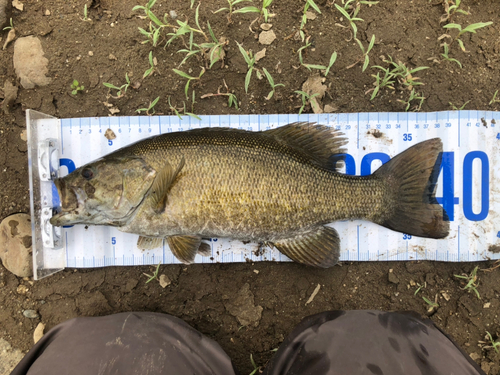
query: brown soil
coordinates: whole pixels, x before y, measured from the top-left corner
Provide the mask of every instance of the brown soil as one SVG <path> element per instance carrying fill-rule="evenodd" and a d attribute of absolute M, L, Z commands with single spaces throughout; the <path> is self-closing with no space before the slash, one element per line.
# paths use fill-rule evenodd
<path fill-rule="evenodd" d="M 84 315 L 94 316 L 125 311 L 153 311 L 174 314 L 219 342 L 243 373 L 251 372 L 250 353 L 261 366 L 272 356 L 274 349 L 303 317 L 325 310 L 346 309 L 414 310 L 425 315 L 428 307 L 421 296 L 434 300 L 437 294 L 440 307 L 430 317 L 457 341 L 467 353 L 477 353 L 477 362 L 490 367 L 489 374 L 500 374 L 500 355 L 483 343 L 487 330 L 496 338 L 500 333 L 500 269 L 478 272 L 480 300 L 475 294 L 461 289 L 464 284 L 453 275 L 471 272 L 476 265 L 422 262 L 392 263 L 347 263 L 329 270 L 319 270 L 295 264 L 234 264 L 179 266 L 162 266 L 159 270 L 173 281 L 164 289 L 156 282 L 144 284 L 152 267 L 119 267 L 89 270 L 68 270 L 35 283 L 17 278 L 0 266 L 0 335 L 17 348 L 27 350 L 31 347 L 33 331 L 39 321 L 46 323 L 48 329 L 69 318 Z M 299 26 L 304 2 L 299 0 L 275 1 L 269 10 L 277 16 L 270 19 L 277 38 L 267 49 L 265 58 L 258 62 L 257 67 L 266 67 L 277 83 L 283 83 L 271 100 L 264 99 L 271 89 L 265 79 L 259 80 L 253 75 L 248 94 L 243 90 L 247 67 L 237 47 L 236 41 L 255 53 L 263 48 L 249 28 L 256 14 L 234 14 L 229 25 L 224 12 L 212 14 L 228 2 L 201 0 L 200 23 L 205 31 L 209 20 L 216 37 L 225 36 L 228 40 L 224 68 L 219 61 L 190 87 L 196 90 L 196 104 L 184 98 L 185 80 L 173 72 L 185 55 L 176 51 L 185 47 L 180 38 L 164 49 L 164 35 L 157 47 L 140 43 L 146 38 L 138 32 L 138 27 L 147 28 L 148 22 L 131 9 L 140 2 L 133 0 L 88 0 L 90 22 L 82 21 L 85 0 L 47 1 L 24 0 L 24 12 L 13 10 L 13 22 L 19 36 L 36 35 L 41 40 L 49 65 L 50 85 L 32 90 L 20 89 L 12 113 L 0 117 L 0 219 L 17 212 L 29 212 L 27 146 L 20 136 L 25 128 L 25 109 L 31 108 L 60 118 L 109 115 L 106 101 L 115 105 L 122 115 L 132 115 L 159 95 L 156 113 L 173 114 L 166 101 L 169 95 L 173 104 L 198 114 L 251 113 L 297 113 L 302 101 L 294 93 L 312 73 L 300 66 L 297 51 L 304 44 L 292 36 Z M 455 41 L 450 48 L 450 56 L 462 62 L 463 70 L 456 63 L 442 60 L 439 37 L 446 31 L 439 22 L 444 10 L 441 0 L 385 0 L 374 6 L 362 5 L 359 15 L 365 22 L 358 22 L 358 37 L 366 47 L 372 35 L 377 38 L 370 56 L 370 65 L 384 65 L 383 58 L 389 56 L 411 67 L 430 66 L 416 74 L 425 85 L 415 88 L 426 97 L 421 111 L 437 111 L 460 107 L 467 102 L 466 109 L 499 110 L 500 103 L 488 104 L 499 86 L 500 4 L 497 0 L 463 0 L 462 9 L 470 9 L 470 15 L 456 14 L 451 21 L 465 26 L 471 23 L 493 21 L 493 25 L 462 36 L 467 52 L 462 52 Z M 396 100 L 408 98 L 410 92 L 398 83 L 395 90 L 383 89 L 372 102 L 367 91 L 373 87 L 375 68 L 361 72 L 361 63 L 347 70 L 362 54 L 355 41 L 346 21 L 330 1 L 316 0 L 322 14 L 307 23 L 306 30 L 312 44 L 304 54 L 304 62 L 327 65 L 332 52 L 337 51 L 338 57 L 324 83 L 329 87 L 322 104 L 330 104 L 337 112 L 403 111 L 405 106 Z M 247 282 L 252 294 L 244 294 L 249 302 L 263 307 L 262 317 L 256 327 L 242 327 L 227 308 Z M 181 21 L 187 19 L 194 26 L 194 13 L 189 0 L 158 1 L 153 10 L 159 15 L 174 9 Z M 0 54 L 0 84 L 6 81 L 17 82 L 12 62 L 13 44 Z M 216 93 L 224 79 L 240 103 L 240 109 L 228 108 L 226 97 L 199 98 L 204 94 Z M 125 72 L 136 86 L 120 99 L 109 98 L 104 81 L 120 86 L 125 83 Z M 196 77 L 207 61 L 193 57 L 181 69 Z M 142 79 L 150 50 L 157 59 L 156 70 L 152 76 Z M 86 87 L 84 92 L 72 96 L 70 86 L 74 78 Z M 27 319 L 22 313 L 26 309 L 37 309 L 41 319 Z M 322 287 L 311 304 L 304 304 L 319 283 Z M 29 288 L 27 294 L 19 294 L 17 287 L 22 284 Z M 491 261 L 478 264 L 483 269 L 494 266 Z M 195 42 L 202 43 L 204 37 L 196 35 Z M 419 284 L 425 286 L 415 295 Z M 261 21 L 252 25 L 255 31 Z"/>

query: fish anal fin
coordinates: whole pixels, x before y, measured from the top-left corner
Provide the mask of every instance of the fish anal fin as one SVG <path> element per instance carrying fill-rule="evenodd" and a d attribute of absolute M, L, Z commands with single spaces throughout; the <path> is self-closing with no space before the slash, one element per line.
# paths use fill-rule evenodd
<path fill-rule="evenodd" d="M 333 266 L 338 263 L 340 252 L 340 241 L 339 236 L 336 230 L 330 227 L 320 226 L 310 231 L 285 240 L 275 241 L 273 244 L 279 251 L 298 263 L 324 268 L 328 268 Z"/>
<path fill-rule="evenodd" d="M 198 250 L 198 254 L 199 254 L 205 257 L 213 255 L 212 254 L 212 250 L 210 245 L 204 242 L 201 242 L 199 247 Z"/>
<path fill-rule="evenodd" d="M 189 264 L 193 263 L 196 255 L 200 251 L 201 238 L 197 236 L 183 235 L 184 236 L 170 236 L 166 238 L 168 244 L 170 249 L 175 257 L 185 264 Z M 202 252 L 205 248 L 203 246 Z"/>
<path fill-rule="evenodd" d="M 165 209 L 167 202 L 168 192 L 171 186 L 184 166 L 185 160 L 183 156 L 175 170 L 167 161 L 163 168 L 158 172 L 154 181 L 151 188 L 151 193 L 150 193 L 153 210 L 157 213 L 162 213 Z"/>
<path fill-rule="evenodd" d="M 334 160 L 330 159 L 334 155 L 346 154 L 346 150 L 342 147 L 347 144 L 347 140 L 341 132 L 337 131 L 330 127 L 307 122 L 297 122 L 263 132 L 273 137 L 277 140 L 286 144 L 298 150 L 312 158 L 316 164 L 328 169 L 332 169 L 336 168 L 337 161 L 343 159 L 339 156 Z"/>
<path fill-rule="evenodd" d="M 138 249 L 143 250 L 149 250 L 157 248 L 162 246 L 163 244 L 163 238 L 159 237 L 151 237 L 139 236 L 139 238 L 137 242 L 137 245 Z"/>

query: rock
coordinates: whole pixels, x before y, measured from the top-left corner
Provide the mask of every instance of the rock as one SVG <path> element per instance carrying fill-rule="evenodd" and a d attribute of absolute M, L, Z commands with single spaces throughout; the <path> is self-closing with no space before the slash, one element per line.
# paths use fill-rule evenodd
<path fill-rule="evenodd" d="M 40 322 L 37 326 L 34 331 L 33 337 L 35 345 L 42 337 L 43 337 L 44 333 L 45 324 Z"/>
<path fill-rule="evenodd" d="M 260 25 L 260 28 L 265 31 L 269 31 L 272 27 L 273 25 L 269 23 L 264 23 Z"/>
<path fill-rule="evenodd" d="M 8 44 L 14 40 L 15 40 L 16 34 L 16 32 L 14 28 L 11 28 L 8 33 L 7 37 L 3 45 L 2 49 L 4 50 L 7 48 Z"/>
<path fill-rule="evenodd" d="M 469 355 L 472 360 L 476 361 L 480 359 L 481 359 L 481 355 L 477 353 L 473 352 L 474 353 L 470 353 Z"/>
<path fill-rule="evenodd" d="M 338 107 L 334 106 L 330 104 L 326 104 L 324 107 L 324 113 L 334 113 L 338 111 Z"/>
<path fill-rule="evenodd" d="M 24 309 L 23 314 L 26 318 L 32 319 L 36 319 L 40 317 L 39 316 L 36 310 L 25 310 Z"/>
<path fill-rule="evenodd" d="M 5 268 L 14 274 L 19 277 L 30 277 L 33 275 L 32 266 L 32 243 L 31 220 L 30 215 L 21 213 L 9 216 L 0 223 L 0 258 Z"/>
<path fill-rule="evenodd" d="M 159 282 L 161 287 L 164 288 L 169 285 L 171 284 L 171 280 L 166 275 L 162 274 L 161 276 L 160 274 Z"/>
<path fill-rule="evenodd" d="M 24 5 L 18 0 L 12 0 L 12 4 L 17 10 L 22 11 L 24 10 Z"/>
<path fill-rule="evenodd" d="M 14 67 L 17 75 L 20 79 L 22 86 L 27 89 L 33 89 L 35 85 L 44 86 L 50 83 L 51 79 L 45 76 L 48 72 L 47 63 L 48 65 L 48 59 L 44 57 L 44 53 L 40 41 L 37 37 L 27 36 L 28 37 L 18 38 L 14 45 L 14 55 L 13 59 L 14 63 Z"/>
<path fill-rule="evenodd" d="M 259 42 L 262 44 L 266 45 L 270 45 L 276 38 L 276 36 L 273 30 L 269 30 L 271 31 L 264 31 L 260 33 L 259 38 Z"/>
<path fill-rule="evenodd" d="M 307 20 L 315 20 L 317 17 L 316 13 L 315 13 L 311 11 L 306 11 L 306 16 Z"/>
<path fill-rule="evenodd" d="M 388 275 L 388 281 L 394 284 L 399 284 L 399 280 L 397 276 L 394 274 L 393 269 L 390 269 Z"/>
<path fill-rule="evenodd" d="M 260 60 L 264 57 L 265 57 L 266 53 L 266 48 L 265 48 L 260 51 L 258 51 L 255 55 L 255 60 L 256 62 Z"/>
<path fill-rule="evenodd" d="M 21 295 L 25 295 L 28 291 L 29 290 L 26 286 L 21 284 L 17 287 L 16 292 Z"/>
<path fill-rule="evenodd" d="M 178 16 L 177 12 L 175 10 L 171 10 L 170 9 L 169 14 L 172 19 L 176 19 Z"/>
<path fill-rule="evenodd" d="M 0 0 L 0 30 L 4 30 L 2 29 L 10 25 L 10 21 L 12 8 L 11 0 Z"/>
<path fill-rule="evenodd" d="M 2 104 L 2 109 L 5 114 L 8 114 L 10 109 L 11 109 L 15 102 L 17 98 L 18 89 L 17 86 L 12 85 L 10 81 L 6 80 L 8 81 L 5 81 L 3 90 L 4 92 L 4 100 Z"/>
<path fill-rule="evenodd" d="M 254 306 L 254 296 L 250 289 L 250 285 L 246 282 L 238 292 L 238 294 L 234 300 L 229 300 L 225 302 L 225 307 L 228 312 L 232 315 L 236 317 L 239 323 L 243 326 L 258 326 L 260 320 L 262 315 L 263 308 L 260 306 Z"/>
<path fill-rule="evenodd" d="M 11 345 L 6 341 L 2 338 L 0 338 L 0 374 L 10 374 L 25 355 L 21 351 L 17 349 L 13 349 Z"/>

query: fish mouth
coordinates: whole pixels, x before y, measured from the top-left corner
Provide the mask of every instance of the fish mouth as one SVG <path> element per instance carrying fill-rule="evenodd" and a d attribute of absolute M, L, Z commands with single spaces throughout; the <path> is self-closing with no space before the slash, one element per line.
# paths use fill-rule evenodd
<path fill-rule="evenodd" d="M 71 187 L 67 185 L 64 179 L 55 179 L 54 183 L 56 187 L 60 198 L 61 206 L 61 211 L 55 215 L 50 219 L 50 223 L 55 226 L 59 226 L 76 224 L 80 222 L 82 218 L 79 214 L 79 208 L 80 206 L 77 192 Z"/>

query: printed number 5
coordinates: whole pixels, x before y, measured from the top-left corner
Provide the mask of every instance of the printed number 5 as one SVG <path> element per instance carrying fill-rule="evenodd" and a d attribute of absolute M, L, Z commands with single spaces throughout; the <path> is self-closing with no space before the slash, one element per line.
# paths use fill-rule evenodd
<path fill-rule="evenodd" d="M 404 133 L 403 136 L 403 141 L 412 141 L 412 134 L 410 133 Z"/>
<path fill-rule="evenodd" d="M 116 243 L 116 237 L 112 237 L 111 240 L 111 242 L 114 246 Z"/>

